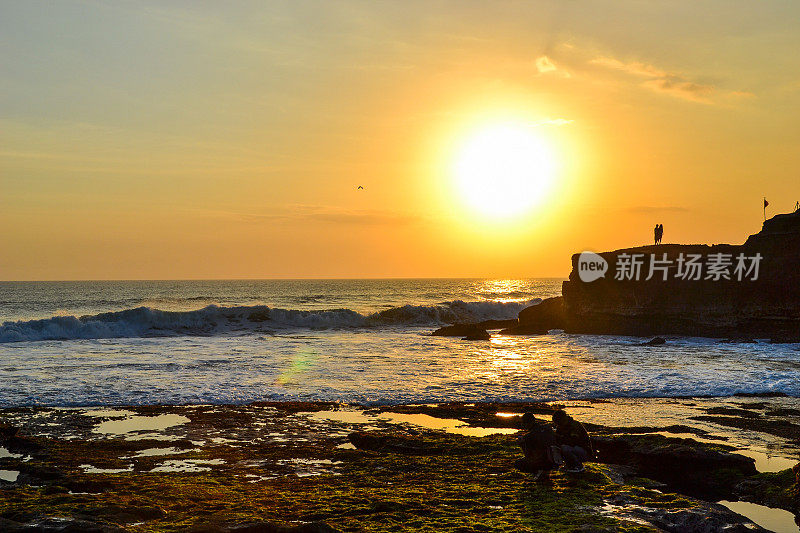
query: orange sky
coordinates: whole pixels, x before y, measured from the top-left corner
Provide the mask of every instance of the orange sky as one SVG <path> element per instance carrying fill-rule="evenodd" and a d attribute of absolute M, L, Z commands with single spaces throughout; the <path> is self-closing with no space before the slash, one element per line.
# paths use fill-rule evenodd
<path fill-rule="evenodd" d="M 572 252 L 603 250 L 648 243 L 656 221 L 665 224 L 664 242 L 740 242 L 761 227 L 761 196 L 769 198 L 772 212 L 790 211 L 800 197 L 800 36 L 795 28 L 800 6 L 786 2 L 685 2 L 656 5 L 631 0 L 614 2 L 413 2 L 169 3 L 22 2 L 1 7 L 0 128 L 0 280 L 359 277 L 524 277 L 567 276 Z M 534 209 L 515 217 L 496 219 L 465 205 L 451 173 L 454 155 L 469 135 L 499 121 L 522 123 L 552 148 L 559 166 L 550 189 Z"/>

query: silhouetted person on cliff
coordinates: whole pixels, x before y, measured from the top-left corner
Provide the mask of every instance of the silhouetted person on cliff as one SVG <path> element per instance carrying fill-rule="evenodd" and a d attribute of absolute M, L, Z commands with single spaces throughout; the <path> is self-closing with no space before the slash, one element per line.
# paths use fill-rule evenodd
<path fill-rule="evenodd" d="M 582 424 L 571 417 L 564 411 L 560 409 L 553 413 L 552 418 L 555 428 L 556 437 L 560 447 L 562 455 L 566 463 L 566 468 L 568 472 L 580 472 L 584 471 L 583 462 L 595 458 L 590 436 Z"/>
<path fill-rule="evenodd" d="M 656 245 L 660 245 L 662 240 L 663 234 L 663 224 L 658 224 L 656 227 Z"/>
<path fill-rule="evenodd" d="M 654 245 L 656 245 L 658 244 L 659 236 L 659 224 L 656 224 L 654 230 Z"/>

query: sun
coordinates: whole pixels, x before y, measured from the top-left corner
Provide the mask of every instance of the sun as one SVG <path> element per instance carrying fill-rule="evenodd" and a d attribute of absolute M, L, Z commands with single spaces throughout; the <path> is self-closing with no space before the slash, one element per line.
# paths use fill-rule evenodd
<path fill-rule="evenodd" d="M 455 186 L 465 204 L 472 209 L 488 217 L 498 219 L 519 216 L 529 212 L 543 201 L 556 178 L 556 159 L 552 147 L 534 131 L 536 126 L 508 122 L 484 126 L 472 131 L 457 150 L 453 163 L 452 173 Z"/>

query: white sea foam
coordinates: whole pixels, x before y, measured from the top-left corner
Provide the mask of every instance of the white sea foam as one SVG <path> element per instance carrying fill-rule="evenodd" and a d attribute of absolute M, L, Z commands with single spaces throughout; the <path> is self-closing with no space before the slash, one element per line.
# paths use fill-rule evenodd
<path fill-rule="evenodd" d="M 713 339 L 669 337 L 662 347 L 642 347 L 640 338 L 557 333 L 529 336 L 494 335 L 487 343 L 428 335 L 440 323 L 514 318 L 522 308 L 537 301 L 530 296 L 547 297 L 559 294 L 562 280 L 248 280 L 242 281 L 76 282 L 0 283 L 0 406 L 56 405 L 63 406 L 157 404 L 240 403 L 262 400 L 331 400 L 362 403 L 425 403 L 462 400 L 560 400 L 591 397 L 726 396 L 737 393 L 781 393 L 800 398 L 800 344 L 721 343 Z M 172 438 L 154 434 L 131 435 L 127 438 Z"/>
<path fill-rule="evenodd" d="M 270 331 L 276 328 L 357 328 L 396 325 L 437 325 L 449 323 L 515 318 L 522 308 L 539 303 L 540 299 L 518 302 L 492 302 L 484 301 L 466 302 L 457 300 L 435 305 L 407 305 L 365 315 L 349 309 L 303 310 L 270 308 L 266 306 L 241 306 L 225 307 L 212 305 L 194 311 L 167 311 L 145 307 L 79 317 L 71 316 L 54 316 L 47 319 L 7 322 L 0 326 L 0 343 L 46 340 L 125 338 L 185 335 L 215 335 L 236 332 L 255 332 Z"/>

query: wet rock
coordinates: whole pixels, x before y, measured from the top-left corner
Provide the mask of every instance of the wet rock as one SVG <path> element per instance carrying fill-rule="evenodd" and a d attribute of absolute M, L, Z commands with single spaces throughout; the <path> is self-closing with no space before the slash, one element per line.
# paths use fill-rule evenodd
<path fill-rule="evenodd" d="M 479 327 L 487 330 L 491 330 L 507 328 L 512 327 L 518 324 L 518 319 L 508 319 L 506 320 L 488 320 L 477 323 Z"/>
<path fill-rule="evenodd" d="M 452 324 L 454 325 L 444 326 L 439 328 L 430 334 L 433 336 L 464 336 L 473 333 L 478 327 L 474 324 Z"/>
<path fill-rule="evenodd" d="M 648 499 L 647 492 L 637 492 L 616 493 L 606 499 L 607 505 L 613 509 L 613 515 L 630 520 L 648 522 L 660 531 L 679 533 L 716 533 L 720 532 L 739 533 L 758 531 L 766 531 L 738 514 L 721 505 L 683 496 L 683 503 L 677 508 L 666 507 Z"/>
<path fill-rule="evenodd" d="M 166 514 L 161 508 L 134 500 L 128 505 L 108 505 L 84 508 L 83 513 L 88 517 L 93 518 L 97 518 L 118 523 L 124 523 L 141 522 L 163 518 Z"/>
<path fill-rule="evenodd" d="M 753 459 L 702 445 L 691 439 L 668 438 L 656 435 L 630 436 L 614 437 L 594 437 L 593 441 L 600 461 L 608 463 L 634 466 L 643 476 L 665 483 L 673 490 L 706 499 L 717 500 L 730 496 L 736 482 L 757 473 Z"/>
<path fill-rule="evenodd" d="M 29 455 L 39 452 L 42 448 L 42 446 L 29 437 L 16 435 L 18 428 L 14 428 L 6 430 L 10 433 L 10 435 L 4 439 L 0 439 L 0 441 L 10 452 L 20 454 Z"/>
<path fill-rule="evenodd" d="M 24 524 L 19 522 L 0 517 L 0 531 L 9 532 L 16 532 L 23 531 Z"/>
<path fill-rule="evenodd" d="M 792 416 L 800 416 L 800 409 L 784 408 L 780 408 L 778 409 L 773 409 L 766 412 L 765 414 L 769 416 L 781 417 Z"/>
<path fill-rule="evenodd" d="M 480 340 L 491 340 L 491 335 L 485 330 L 476 330 L 476 331 L 462 338 L 462 340 L 467 340 L 471 341 Z"/>
<path fill-rule="evenodd" d="M 757 412 L 753 412 L 753 410 L 747 409 L 720 406 L 714 407 L 705 410 L 706 414 L 717 415 L 722 415 L 737 416 L 747 418 L 759 418 L 760 416 Z"/>
<path fill-rule="evenodd" d="M 338 533 L 338 530 L 335 529 L 323 522 L 314 522 L 296 525 L 285 525 L 269 522 L 254 522 L 245 524 L 231 525 L 227 526 L 223 525 L 199 525 L 194 527 L 189 530 L 190 533 Z"/>
<path fill-rule="evenodd" d="M 736 484 L 733 489 L 734 499 L 751 502 L 768 507 L 787 510 L 800 517 L 800 506 L 794 472 L 788 469 L 780 472 L 763 473 L 744 480 Z"/>
<path fill-rule="evenodd" d="M 42 493 L 47 495 L 58 494 L 65 494 L 69 492 L 69 489 L 64 486 L 60 485 L 48 485 L 42 489 Z"/>
<path fill-rule="evenodd" d="M 257 401 L 249 404 L 255 407 L 270 407 L 286 413 L 293 413 L 315 411 L 327 409 L 338 409 L 340 404 L 330 401 Z M 224 416 L 217 414 L 214 418 L 221 418 Z"/>
<path fill-rule="evenodd" d="M 677 510 L 655 509 L 642 509 L 635 513 L 655 526 L 667 532 L 682 533 L 751 533 L 755 531 L 768 531 L 751 523 L 742 517 L 721 505 L 707 504 L 699 508 Z"/>
<path fill-rule="evenodd" d="M 19 430 L 19 428 L 10 424 L 4 423 L 0 423 L 0 443 L 4 443 L 15 436 Z"/>
<path fill-rule="evenodd" d="M 565 314 L 564 301 L 562 297 L 545 298 L 541 303 L 523 309 L 519 314 L 519 325 L 502 330 L 500 334 L 517 335 L 545 334 L 552 329 L 564 329 L 566 325 L 566 318 Z"/>
<path fill-rule="evenodd" d="M 40 465 L 29 463 L 20 463 L 17 469 L 20 471 L 20 478 L 18 482 L 23 482 L 37 484 L 41 482 L 46 482 L 58 480 L 63 478 L 64 474 L 61 470 L 55 467 L 44 465 Z"/>
<path fill-rule="evenodd" d="M 690 417 L 690 419 L 704 421 L 741 429 L 753 430 L 762 432 L 797 441 L 800 441 L 800 425 L 784 420 L 772 420 L 756 417 L 745 418 L 738 416 L 710 416 L 703 415 Z"/>
<path fill-rule="evenodd" d="M 617 528 L 607 527 L 605 528 L 594 525 L 583 525 L 578 527 L 574 531 L 574 533 L 615 533 L 619 530 Z"/>
<path fill-rule="evenodd" d="M 100 524 L 87 520 L 68 518 L 45 518 L 25 523 L 0 518 L 0 531 L 7 533 L 123 533 L 126 531 L 118 527 L 104 524 Z"/>
<path fill-rule="evenodd" d="M 658 346 L 666 344 L 666 340 L 664 338 L 660 337 L 656 337 L 648 341 L 641 343 L 640 346 Z"/>
<path fill-rule="evenodd" d="M 82 479 L 66 479 L 63 484 L 69 491 L 77 493 L 100 493 L 105 492 L 111 489 L 114 485 L 109 481 L 104 480 Z"/>
<path fill-rule="evenodd" d="M 383 434 L 364 432 L 355 432 L 348 435 L 348 440 L 357 448 L 363 450 L 398 453 L 413 455 L 427 455 L 435 453 L 438 451 L 435 447 L 418 438 L 414 438 L 396 434 Z"/>
<path fill-rule="evenodd" d="M 459 323 L 441 327 L 430 334 L 433 336 L 456 336 L 461 337 L 468 336 L 488 330 L 498 329 L 511 327 L 517 325 L 518 322 L 515 318 L 510 320 L 489 320 L 476 323 Z"/>

